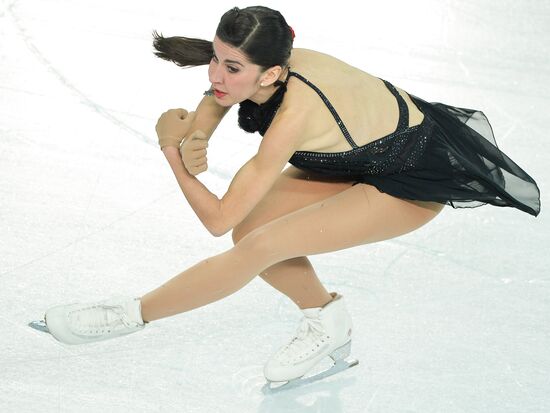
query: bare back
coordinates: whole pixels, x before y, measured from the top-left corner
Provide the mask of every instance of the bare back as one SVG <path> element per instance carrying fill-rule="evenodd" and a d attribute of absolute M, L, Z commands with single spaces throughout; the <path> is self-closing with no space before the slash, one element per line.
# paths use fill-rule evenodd
<path fill-rule="evenodd" d="M 381 80 L 332 56 L 308 49 L 293 49 L 290 61 L 291 71 L 299 73 L 320 89 L 331 103 L 343 121 L 356 144 L 362 146 L 391 133 L 396 129 L 399 113 L 396 99 Z M 340 152 L 352 149 L 351 145 L 347 142 L 329 110 L 323 101 L 314 90 L 297 78 L 291 76 L 283 105 L 290 110 L 294 108 L 308 108 L 310 115 L 301 141 L 297 150 L 319 152 Z M 410 113 L 409 126 L 419 124 L 424 116 L 412 102 L 406 92 L 397 88 L 407 104 Z"/>

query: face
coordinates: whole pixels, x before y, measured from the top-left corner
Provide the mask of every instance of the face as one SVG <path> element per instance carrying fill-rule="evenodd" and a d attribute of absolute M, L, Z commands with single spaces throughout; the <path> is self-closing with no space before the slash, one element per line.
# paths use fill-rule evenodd
<path fill-rule="evenodd" d="M 230 106 L 248 99 L 253 99 L 262 93 L 260 83 L 265 82 L 268 77 L 267 72 L 262 72 L 261 67 L 250 62 L 248 58 L 238 49 L 223 42 L 216 36 L 213 42 L 214 55 L 209 65 L 208 73 L 210 81 L 214 90 L 214 95 L 218 103 L 223 106 Z"/>

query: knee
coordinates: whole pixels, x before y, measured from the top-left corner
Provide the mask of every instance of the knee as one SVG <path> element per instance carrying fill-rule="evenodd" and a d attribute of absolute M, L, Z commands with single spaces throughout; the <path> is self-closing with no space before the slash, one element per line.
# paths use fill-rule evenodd
<path fill-rule="evenodd" d="M 249 234 L 257 229 L 259 227 L 252 225 L 249 224 L 245 221 L 242 222 L 234 227 L 231 234 L 232 236 L 232 240 L 234 245 L 236 245 L 245 237 Z"/>
<path fill-rule="evenodd" d="M 237 246 L 246 235 L 250 233 L 249 229 L 244 228 L 244 226 L 235 226 L 232 232 L 232 240 L 234 245 Z M 262 273 L 258 273 L 261 278 L 264 278 L 266 275 Z M 240 249 L 244 246 L 243 245 L 239 245 L 238 249 Z M 254 244 L 254 242 L 250 240 L 250 244 Z M 251 247 L 247 247 L 245 243 L 244 248 L 249 248 Z M 258 246 L 257 242 L 255 245 Z"/>
<path fill-rule="evenodd" d="M 233 240 L 236 249 L 246 251 L 246 255 L 255 257 L 265 261 L 266 265 L 279 262 L 285 259 L 285 252 L 283 247 L 280 242 L 279 244 L 268 229 L 261 227 L 245 233 L 235 232 L 232 235 Z"/>

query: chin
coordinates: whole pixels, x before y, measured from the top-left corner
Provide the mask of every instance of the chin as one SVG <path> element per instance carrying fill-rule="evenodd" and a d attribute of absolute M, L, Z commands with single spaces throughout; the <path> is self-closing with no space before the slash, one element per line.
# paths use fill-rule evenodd
<path fill-rule="evenodd" d="M 232 101 L 225 99 L 220 99 L 216 98 L 216 101 L 220 106 L 227 107 L 233 106 L 235 103 L 239 103 L 231 100 Z"/>
<path fill-rule="evenodd" d="M 226 96 L 220 99 L 221 98 L 216 98 L 216 102 L 221 106 L 228 107 L 230 107 L 236 104 L 238 104 L 248 99 L 247 97 L 241 97 L 237 98 L 233 97 L 228 97 L 228 95 L 226 95 Z"/>

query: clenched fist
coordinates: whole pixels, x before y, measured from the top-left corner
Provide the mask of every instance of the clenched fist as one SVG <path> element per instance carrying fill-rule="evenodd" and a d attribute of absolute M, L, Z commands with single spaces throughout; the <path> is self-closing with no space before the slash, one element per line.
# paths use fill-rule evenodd
<path fill-rule="evenodd" d="M 191 175 L 197 175 L 207 170 L 208 166 L 206 153 L 207 155 L 208 140 L 206 134 L 200 130 L 196 130 L 190 135 L 186 137 L 180 147 L 180 153 L 185 167 Z"/>
<path fill-rule="evenodd" d="M 170 109 L 162 114 L 158 120 L 155 129 L 158 135 L 159 145 L 161 149 L 166 146 L 179 147 L 184 137 L 188 132 L 195 115 L 195 112 L 188 112 L 184 109 Z"/>

